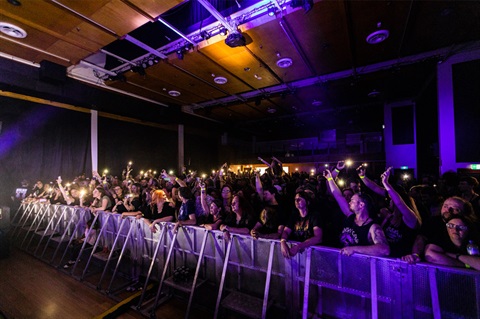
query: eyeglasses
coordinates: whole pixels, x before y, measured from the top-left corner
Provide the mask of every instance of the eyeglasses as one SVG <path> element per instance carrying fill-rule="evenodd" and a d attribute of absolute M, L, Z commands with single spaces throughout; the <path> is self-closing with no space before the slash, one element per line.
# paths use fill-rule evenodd
<path fill-rule="evenodd" d="M 464 225 L 458 225 L 451 223 L 446 223 L 446 227 L 450 229 L 455 229 L 457 231 L 467 231 L 468 229 L 468 227 Z"/>
<path fill-rule="evenodd" d="M 232 192 L 228 189 L 224 189 L 223 191 L 222 189 L 222 193 L 228 193 Z"/>

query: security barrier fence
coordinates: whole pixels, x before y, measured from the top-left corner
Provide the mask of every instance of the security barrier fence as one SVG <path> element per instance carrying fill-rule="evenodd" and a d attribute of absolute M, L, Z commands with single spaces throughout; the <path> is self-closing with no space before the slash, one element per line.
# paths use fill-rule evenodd
<path fill-rule="evenodd" d="M 310 248 L 290 259 L 285 259 L 281 253 L 280 242 L 276 240 L 254 239 L 249 236 L 231 234 L 229 241 L 221 231 L 210 231 L 195 226 L 181 227 L 174 233 L 174 223 L 160 223 L 153 233 L 143 220 L 104 212 L 92 215 L 88 209 L 42 203 L 24 203 L 11 219 L 10 237 L 16 246 L 55 267 L 62 269 L 68 259 L 71 245 L 85 233 L 88 219 L 94 220 L 90 229 L 96 229 L 97 237 L 93 247 L 83 244 L 75 263 L 65 271 L 76 278 L 113 297 L 118 296 L 133 286 L 142 291 L 133 308 L 147 316 L 153 316 L 157 308 L 175 295 L 187 301 L 186 318 L 197 307 L 211 311 L 213 318 L 220 318 L 232 311 L 253 318 L 266 318 L 275 313 L 275 317 L 298 318 L 480 318 L 480 271 L 445 267 L 422 263 L 411 265 L 400 260 L 359 255 L 347 256 L 339 254 L 338 249 L 319 246 Z"/>

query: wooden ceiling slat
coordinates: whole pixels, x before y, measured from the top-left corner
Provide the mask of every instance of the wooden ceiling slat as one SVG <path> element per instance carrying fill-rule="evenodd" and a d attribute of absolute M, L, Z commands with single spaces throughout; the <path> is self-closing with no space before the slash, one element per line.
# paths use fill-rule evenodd
<path fill-rule="evenodd" d="M 262 66 L 260 62 L 251 55 L 245 48 L 241 47 L 232 48 L 228 46 L 222 41 L 219 41 L 207 47 L 200 48 L 200 51 L 226 69 L 230 70 L 245 82 L 249 84 L 251 87 L 256 89 L 279 84 L 279 82 L 266 68 Z M 261 76 L 261 80 L 257 79 Z"/>
<path fill-rule="evenodd" d="M 157 17 L 162 14 L 174 7 L 183 2 L 183 0 L 128 0 L 128 1 L 142 10 L 146 12 L 153 17 Z"/>

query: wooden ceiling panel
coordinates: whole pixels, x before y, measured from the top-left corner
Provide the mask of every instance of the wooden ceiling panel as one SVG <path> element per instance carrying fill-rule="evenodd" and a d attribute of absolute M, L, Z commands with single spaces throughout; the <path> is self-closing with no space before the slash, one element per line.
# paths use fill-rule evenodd
<path fill-rule="evenodd" d="M 286 24 L 298 41 L 307 58 L 308 63 L 312 65 L 317 75 L 321 75 L 335 72 L 351 68 L 352 64 L 351 48 L 349 45 L 348 33 L 345 15 L 343 8 L 343 1 L 322 1 L 315 4 L 315 8 L 306 13 L 301 9 L 290 14 L 285 17 Z"/>
<path fill-rule="evenodd" d="M 250 29 L 246 32 L 253 42 L 248 45 L 248 48 L 271 68 L 283 82 L 288 82 L 314 75 L 309 70 L 303 62 L 301 56 L 292 44 L 280 25 L 281 21 L 274 19 L 274 20 L 255 28 Z M 287 57 L 293 59 L 293 65 L 287 69 L 283 69 L 277 66 L 276 62 L 281 58 L 285 58 Z"/>
<path fill-rule="evenodd" d="M 47 51 L 56 55 L 69 59 L 72 64 L 76 64 L 82 59 L 86 56 L 88 56 L 91 52 L 81 49 L 76 46 L 74 46 L 69 43 L 62 41 L 58 41 L 49 47 Z"/>
<path fill-rule="evenodd" d="M 178 69 L 169 63 L 164 63 L 162 62 L 147 69 L 146 71 L 149 75 L 158 80 L 161 86 L 165 85 L 168 91 L 172 87 L 173 87 L 184 95 L 184 94 L 190 96 L 191 103 L 198 103 L 205 100 L 226 96 L 226 94 L 217 89 L 215 86 L 208 84 Z M 159 89 L 164 89 L 158 85 L 154 85 Z M 150 85 L 148 82 L 146 85 Z"/>
<path fill-rule="evenodd" d="M 59 7 L 52 3 L 36 0 L 38 1 L 23 1 L 21 6 L 14 6 L 6 4 L 0 9 L 0 13 L 1 13 L 15 19 L 21 23 L 32 26 L 38 26 L 45 29 L 48 29 L 59 34 L 65 34 L 70 31 L 73 27 L 81 22 L 81 19 L 71 15 L 67 15 L 66 12 Z"/>
<path fill-rule="evenodd" d="M 101 48 L 112 42 L 116 40 L 116 37 L 106 32 L 101 31 L 96 27 L 86 22 L 83 22 L 73 28 L 67 35 L 68 36 L 83 43 L 84 42 L 92 42 L 86 46 L 88 46 Z"/>
<path fill-rule="evenodd" d="M 240 47 L 232 48 L 228 46 L 222 41 L 220 41 L 209 46 L 201 48 L 200 51 L 206 55 L 211 59 L 215 61 L 224 68 L 235 74 L 250 86 L 256 89 L 268 86 L 272 86 L 280 83 L 266 68 L 262 66 L 262 63 L 255 58 L 246 48 Z"/>
<path fill-rule="evenodd" d="M 353 2 L 348 2 L 349 9 L 352 23 L 352 34 L 354 41 L 356 57 L 356 66 L 368 65 L 382 61 L 398 58 L 398 51 L 400 48 L 408 16 L 408 10 L 409 6 L 395 1 L 369 1 L 365 3 Z M 387 29 L 390 33 L 389 38 L 384 42 L 372 45 L 367 43 L 366 39 L 369 34 L 380 29 Z"/>
<path fill-rule="evenodd" d="M 103 7 L 92 15 L 91 18 L 102 25 L 112 30 L 117 34 L 121 36 L 125 35 L 146 23 L 150 21 L 145 17 L 131 8 L 120 0 L 111 0 Z"/>
<path fill-rule="evenodd" d="M 145 89 L 137 85 L 133 85 L 129 82 L 117 81 L 107 81 L 105 84 L 116 89 L 125 90 L 131 93 L 148 98 L 155 101 L 165 104 L 169 106 L 179 105 L 180 103 L 166 94 L 162 94 L 157 92 L 153 92 Z"/>
<path fill-rule="evenodd" d="M 226 95 L 220 91 L 230 94 L 235 94 L 239 92 L 243 92 L 249 90 L 250 88 L 233 74 L 233 73 L 228 70 L 223 68 L 205 55 L 198 51 L 193 51 L 195 52 L 186 53 L 183 60 L 175 59 L 170 59 L 168 62 L 179 67 L 210 83 L 218 88 L 217 92 L 212 92 L 212 97 L 217 98 Z M 228 82 L 223 85 L 219 85 L 214 82 L 214 78 L 220 76 L 221 76 L 226 78 Z"/>
<path fill-rule="evenodd" d="M 183 2 L 183 0 L 127 0 L 131 3 L 147 13 L 153 17 L 157 17 L 167 11 Z"/>

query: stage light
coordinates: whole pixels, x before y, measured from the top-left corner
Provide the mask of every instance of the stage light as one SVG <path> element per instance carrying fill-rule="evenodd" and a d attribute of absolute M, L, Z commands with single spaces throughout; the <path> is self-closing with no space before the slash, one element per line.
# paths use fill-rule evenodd
<path fill-rule="evenodd" d="M 228 32 L 226 28 L 225 27 L 221 27 L 223 28 L 220 28 L 219 34 L 223 36 L 226 36 Z"/>

